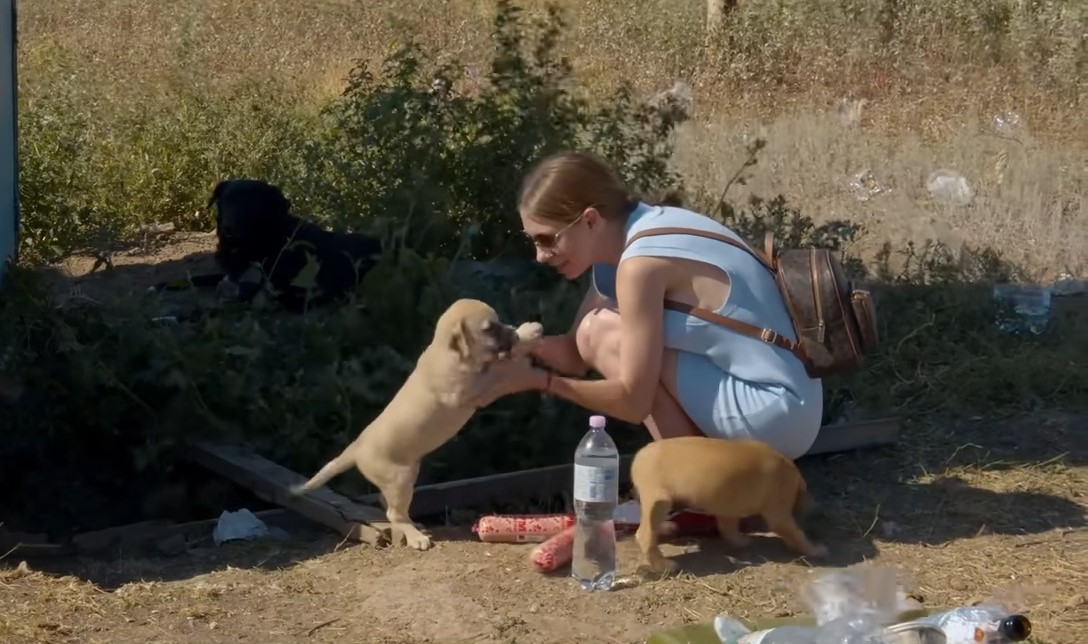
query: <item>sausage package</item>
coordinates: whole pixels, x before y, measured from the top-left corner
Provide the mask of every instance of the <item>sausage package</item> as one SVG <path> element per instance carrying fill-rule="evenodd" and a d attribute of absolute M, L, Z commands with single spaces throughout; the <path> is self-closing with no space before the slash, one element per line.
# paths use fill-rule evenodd
<path fill-rule="evenodd" d="M 574 525 L 575 519 L 573 515 L 563 514 L 537 514 L 535 515 L 489 515 L 480 518 L 472 528 L 481 541 L 493 543 L 541 543 Z"/>
<path fill-rule="evenodd" d="M 573 524 L 559 533 L 549 538 L 534 548 L 530 554 L 529 559 L 535 570 L 544 573 L 551 572 L 571 562 L 573 554 L 573 547 L 575 528 Z"/>

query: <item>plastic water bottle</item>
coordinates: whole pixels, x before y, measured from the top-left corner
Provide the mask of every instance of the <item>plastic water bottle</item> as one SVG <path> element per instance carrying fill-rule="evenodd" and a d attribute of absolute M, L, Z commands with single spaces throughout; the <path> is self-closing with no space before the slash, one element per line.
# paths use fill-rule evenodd
<path fill-rule="evenodd" d="M 1022 641 L 1031 635 L 1031 622 L 1025 615 L 1011 614 L 1001 606 L 993 605 L 978 605 L 958 608 L 939 613 L 928 615 L 916 621 L 938 626 L 945 632 L 948 644 L 973 644 L 977 642 L 988 644 L 999 644 Z"/>
<path fill-rule="evenodd" d="M 571 568 L 571 573 L 584 590 L 610 590 L 615 579 L 617 566 L 616 557 L 616 540 L 613 517 L 618 501 L 619 455 L 615 442 L 605 431 L 606 418 L 595 414 L 589 418 L 590 429 L 584 436 L 576 450 L 574 460 L 573 500 L 576 519 Z"/>
<path fill-rule="evenodd" d="M 734 638 L 724 639 L 723 642 L 742 644 L 810 644 L 815 642 L 816 629 L 812 627 L 788 625 L 738 635 Z"/>

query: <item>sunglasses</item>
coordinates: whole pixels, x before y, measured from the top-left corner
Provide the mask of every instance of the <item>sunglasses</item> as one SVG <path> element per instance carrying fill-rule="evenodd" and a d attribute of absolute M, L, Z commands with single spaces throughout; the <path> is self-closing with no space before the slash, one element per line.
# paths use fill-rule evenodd
<path fill-rule="evenodd" d="M 538 248 L 547 252 L 554 252 L 559 242 L 561 235 L 576 225 L 582 220 L 589 208 L 586 208 L 580 215 L 557 232 L 549 234 L 545 234 L 527 235 L 532 243 Z"/>

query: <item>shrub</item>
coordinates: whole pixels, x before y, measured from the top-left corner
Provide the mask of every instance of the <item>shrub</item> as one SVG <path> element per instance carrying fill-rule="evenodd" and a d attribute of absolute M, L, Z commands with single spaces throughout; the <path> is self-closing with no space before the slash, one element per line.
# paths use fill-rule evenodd
<path fill-rule="evenodd" d="M 517 8 L 501 0 L 495 26 L 496 57 L 484 87 L 474 94 L 456 90 L 454 63 L 439 67 L 411 42 L 389 58 L 380 76 L 360 66 L 351 72 L 344 95 L 324 109 L 317 124 L 290 125 L 290 105 L 257 100 L 268 95 L 254 88 L 241 90 L 234 104 L 212 103 L 195 94 L 169 112 L 134 111 L 119 118 L 110 132 L 128 144 L 76 139 L 105 171 L 94 177 L 88 166 L 73 172 L 81 188 L 69 196 L 62 180 L 31 181 L 25 188 L 40 204 L 27 213 L 30 248 L 49 237 L 42 222 L 62 221 L 77 205 L 118 237 L 131 236 L 136 223 L 158 218 L 185 228 L 208 228 L 208 216 L 196 217 L 214 180 L 224 175 L 248 173 L 282 183 L 300 210 L 339 228 L 371 228 L 400 243 L 364 280 L 353 303 L 337 309 L 284 318 L 275 311 L 227 310 L 170 326 L 154 320 L 180 306 L 197 307 L 195 298 L 170 303 L 155 295 L 95 308 L 51 308 L 32 278 L 17 271 L 2 310 L 7 336 L 24 338 L 6 365 L 34 391 L 11 413 L 11 447 L 0 470 L 22 509 L 52 497 L 50 523 L 76 525 L 81 518 L 106 524 L 133 509 L 112 502 L 137 480 L 153 492 L 171 473 L 171 449 L 189 439 L 247 440 L 274 459 L 305 472 L 338 449 L 375 416 L 409 372 L 439 313 L 459 294 L 485 298 L 510 321 L 540 320 L 551 330 L 567 326 L 585 285 L 571 285 L 528 265 L 523 235 L 511 235 L 517 175 L 537 157 L 567 147 L 590 147 L 612 160 L 632 186 L 653 192 L 677 182 L 667 166 L 671 122 L 635 102 L 627 89 L 603 109 L 577 98 L 566 88 L 568 68 L 552 52 L 562 24 L 556 11 L 543 24 L 523 25 Z M 424 479 L 458 477 L 563 461 L 584 425 L 571 405 L 518 398 L 503 401 L 476 415 L 471 428 L 427 462 Z M 42 465 L 54 462 L 72 473 L 93 462 L 96 472 L 84 472 L 90 499 L 54 494 L 55 471 Z M 64 119 L 58 141 L 84 117 L 74 101 L 31 109 L 32 121 L 46 131 L 50 107 Z M 54 239 L 72 251 L 88 226 L 79 221 Z M 59 157 L 41 155 L 30 161 L 57 173 L 66 168 Z M 464 258 L 505 256 L 513 262 L 467 262 Z M 434 93 L 435 78 L 452 90 Z M 505 266 L 515 269 L 511 277 L 495 276 Z M 255 119 L 237 115 L 261 108 Z"/>
<path fill-rule="evenodd" d="M 148 224 L 170 224 L 179 230 L 211 230 L 215 224 L 205 205 L 216 182 L 224 177 L 246 175 L 281 180 L 293 165 L 292 155 L 299 154 L 303 133 L 313 126 L 300 107 L 283 98 L 288 95 L 278 83 L 253 81 L 216 94 L 192 85 L 176 85 L 168 95 L 111 110 L 107 121 L 98 98 L 72 84 L 57 82 L 57 93 L 37 92 L 21 97 L 19 127 L 21 233 L 20 252 L 22 262 L 36 264 L 55 262 L 74 254 L 91 253 L 107 264 L 110 252 L 141 239 L 140 230 Z"/>
<path fill-rule="evenodd" d="M 298 193 L 316 217 L 338 226 L 357 227 L 363 220 L 421 252 L 460 253 L 474 259 L 526 254 L 528 242 L 514 231 L 516 220 L 511 215 L 522 173 L 540 156 L 565 148 L 590 148 L 615 164 L 622 178 L 635 190 L 655 191 L 673 187 L 679 180 L 669 168 L 670 135 L 677 118 L 635 101 L 629 88 L 622 85 L 610 100 L 595 105 L 574 94 L 569 86 L 570 66 L 554 53 L 564 22 L 554 6 L 545 20 L 524 24 L 518 7 L 505 0 L 499 0 L 494 29 L 495 49 L 490 71 L 477 80 L 467 79 L 464 65 L 456 61 L 438 64 L 411 40 L 388 59 L 380 77 L 361 65 L 351 71 L 344 94 L 323 112 L 323 133 L 306 146 L 305 171 L 299 172 Z"/>
<path fill-rule="evenodd" d="M 645 194 L 682 185 L 669 167 L 671 124 L 623 90 L 603 107 L 577 98 L 553 49 L 562 24 L 554 12 L 546 22 L 526 27 L 513 6 L 501 0 L 495 26 L 496 60 L 482 87 L 467 87 L 454 63 L 440 65 L 411 43 L 388 59 L 381 75 L 356 66 L 342 95 L 311 122 L 270 89 L 241 88 L 234 103 L 204 102 L 197 94 L 169 112 L 134 111 L 111 125 L 90 120 L 77 97 L 59 96 L 24 111 L 24 163 L 41 172 L 23 183 L 26 244 L 36 259 L 75 249 L 96 228 L 130 239 L 139 221 L 168 220 L 188 228 L 208 228 L 211 222 L 200 212 L 207 188 L 223 175 L 251 174 L 282 183 L 299 209 L 337 227 L 373 229 L 402 244 L 365 277 L 354 299 L 342 307 L 286 317 L 273 310 L 223 308 L 205 316 L 192 293 L 170 302 L 155 293 L 106 306 L 53 306 L 33 271 L 15 269 L 0 305 L 1 369 L 28 385 L 19 406 L 0 407 L 6 440 L 0 463 L 7 521 L 33 516 L 36 529 L 87 530 L 166 511 L 154 506 L 166 487 L 181 485 L 191 507 L 208 495 L 206 482 L 181 479 L 173 449 L 191 439 L 246 441 L 261 453 L 299 472 L 313 471 L 375 416 L 408 373 L 442 309 L 458 295 L 484 298 L 509 322 L 540 320 L 552 334 L 566 328 L 585 287 L 528 265 L 522 235 L 512 234 L 514 191 L 526 163 L 568 145 L 594 149 L 615 163 L 626 180 Z M 1060 326 L 1038 338 L 1009 337 L 994 328 L 988 293 L 960 283 L 979 270 L 950 260 L 938 245 L 912 250 L 904 271 L 892 272 L 890 260 L 868 273 L 848 256 L 857 228 L 845 221 L 817 225 L 779 198 L 735 207 L 718 195 L 695 195 L 692 202 L 753 238 L 769 227 L 788 245 L 815 244 L 843 250 L 854 273 L 879 281 L 882 346 L 862 372 L 826 381 L 827 421 L 846 415 L 1006 409 L 1083 398 L 1088 391 L 1084 338 L 1067 338 Z M 506 398 L 475 415 L 463 433 L 425 460 L 422 483 L 569 461 L 587 413 L 561 401 L 525 395 Z M 614 434 L 625 450 L 646 438 L 621 426 Z M 159 318 L 180 308 L 199 311 L 191 320 L 171 324 Z M 360 492 L 367 487 L 359 477 L 342 477 L 333 487 Z"/>

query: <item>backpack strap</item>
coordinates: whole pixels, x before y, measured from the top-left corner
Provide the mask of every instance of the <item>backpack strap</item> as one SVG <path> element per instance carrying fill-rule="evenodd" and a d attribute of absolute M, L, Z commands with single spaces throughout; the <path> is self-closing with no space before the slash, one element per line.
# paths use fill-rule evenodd
<path fill-rule="evenodd" d="M 761 328 L 697 307 L 666 298 L 664 302 L 665 308 L 690 315 L 711 323 L 717 324 L 784 349 L 792 353 L 804 362 L 808 361 L 799 345 L 769 328 Z M 769 231 L 765 237 L 766 254 L 752 249 L 745 244 L 719 233 L 683 227 L 662 227 L 642 231 L 632 236 L 625 245 L 625 249 L 638 239 L 651 236 L 673 234 L 688 234 L 717 240 L 741 249 L 753 256 L 772 274 L 776 273 L 772 263 L 773 253 L 773 235 Z"/>
<path fill-rule="evenodd" d="M 718 240 L 740 249 L 750 254 L 766 268 L 773 273 L 775 272 L 772 262 L 773 254 L 773 234 L 768 232 L 765 239 L 766 249 L 764 253 L 754 250 L 747 245 L 723 234 L 685 227 L 662 227 L 642 231 L 632 236 L 625 245 L 625 250 L 635 241 L 644 237 L 673 234 L 688 234 Z"/>

